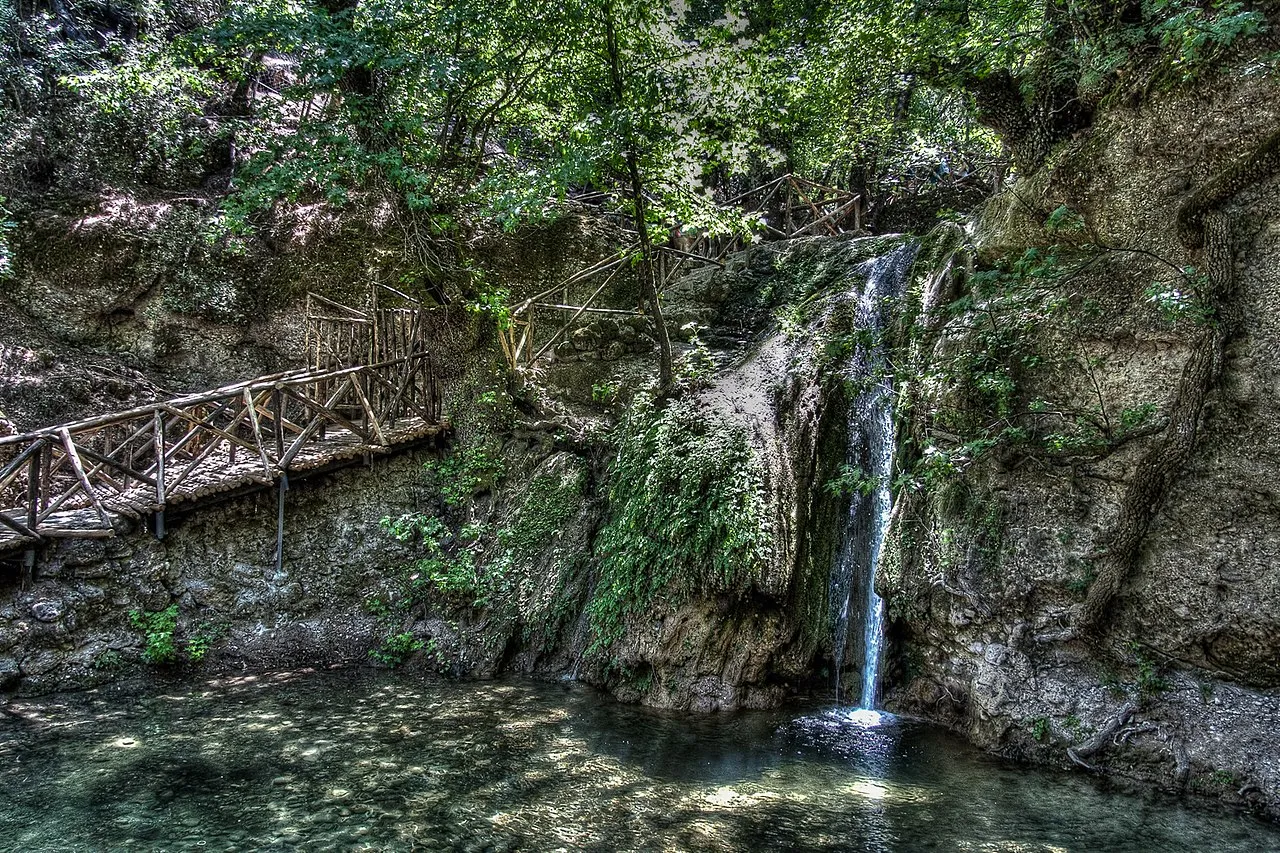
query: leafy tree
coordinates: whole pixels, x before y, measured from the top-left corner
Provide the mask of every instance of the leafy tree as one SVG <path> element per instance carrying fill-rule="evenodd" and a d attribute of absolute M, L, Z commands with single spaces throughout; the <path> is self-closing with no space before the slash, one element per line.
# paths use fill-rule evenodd
<path fill-rule="evenodd" d="M 400 200 L 405 218 L 428 235 L 456 236 L 471 227 L 473 213 L 508 225 L 542 217 L 575 185 L 616 189 L 637 233 L 639 281 L 657 328 L 662 386 L 672 384 L 672 355 L 654 279 L 655 248 L 675 223 L 719 232 L 742 226 L 717 207 L 709 191 L 724 174 L 741 169 L 756 152 L 752 124 L 734 119 L 763 109 L 750 74 L 751 55 L 734 40 L 746 23 L 731 17 L 709 20 L 652 0 L 580 0 L 533 9 L 516 2 L 377 0 L 356 7 L 242 2 L 235 3 L 209 37 L 213 57 L 246 56 L 244 63 L 223 66 L 239 92 L 270 56 L 285 70 L 280 99 L 242 107 L 256 118 L 241 134 L 240 145 L 251 152 L 237 179 L 229 211 L 243 226 L 276 201 L 318 197 L 339 205 L 372 185 Z"/>
<path fill-rule="evenodd" d="M 994 157 L 994 131 L 1024 168 L 1035 166 L 1057 140 L 1084 125 L 1125 69 L 1144 69 L 1125 78 L 1172 86 L 1193 79 L 1227 55 L 1234 42 L 1262 31 L 1263 16 L 1239 0 L 578 0 L 545 4 L 480 0 L 231 0 L 201 21 L 179 3 L 53 4 L 37 0 L 0 9 L 0 124 L 10 142 L 3 150 L 4 193 L 18 201 L 24 176 L 52 185 L 51 162 L 82 185 L 111 180 L 177 186 L 230 162 L 235 175 L 226 208 L 233 225 L 248 227 L 275 204 L 322 200 L 336 206 L 372 194 L 390 200 L 422 264 L 441 265 L 473 228 L 549 217 L 570 187 L 589 186 L 616 191 L 637 232 L 639 277 L 655 316 L 660 313 L 651 267 L 654 251 L 674 224 L 712 232 L 745 227 L 716 203 L 783 169 L 862 191 L 892 192 L 896 176 Z M 112 174 L 108 157 L 145 166 Z M 660 341 L 664 380 L 670 377 L 670 349 Z"/>
<path fill-rule="evenodd" d="M 533 7 L 515 2 L 379 0 L 358 5 L 341 0 L 311 5 L 241 1 L 234 4 L 210 34 L 211 55 L 245 57 L 225 69 L 241 93 L 257 90 L 267 59 L 281 83 L 280 96 L 243 105 L 255 118 L 241 141 L 248 158 L 238 175 L 233 213 L 242 223 L 277 200 L 313 196 L 340 205 L 371 186 L 401 199 L 407 220 L 428 234 L 449 233 L 460 224 L 456 216 L 478 182 L 500 121 L 522 114 L 522 98 L 569 36 L 568 16 L 556 3 Z"/>
<path fill-rule="evenodd" d="M 855 23 L 845 29 L 855 46 L 873 36 L 896 43 L 900 73 L 938 87 L 969 94 L 979 120 L 997 132 L 1023 166 L 1037 166 L 1054 143 L 1092 120 L 1093 111 L 1118 80 L 1121 69 L 1143 64 L 1152 80 L 1174 73 L 1182 79 L 1191 79 L 1188 70 L 1220 58 L 1234 39 L 1259 32 L 1263 18 L 1233 0 L 1121 0 L 968 0 L 922 3 L 915 0 L 879 0 L 870 4 L 843 4 L 842 15 L 852 15 Z"/>
<path fill-rule="evenodd" d="M 660 385 L 668 389 L 674 381 L 671 348 L 662 315 L 655 264 L 656 252 L 675 224 L 716 234 L 743 229 L 746 224 L 715 202 L 715 191 L 729 174 L 740 173 L 762 152 L 751 119 L 763 110 L 755 58 L 738 39 L 747 22 L 734 16 L 713 18 L 677 4 L 647 0 L 587 0 L 576 8 L 577 34 L 559 55 L 554 71 L 537 91 L 536 119 L 524 128 L 531 144 L 524 150 L 528 167 L 518 174 L 494 174 L 488 187 L 530 179 L 542 197 L 562 196 L 571 185 L 591 185 L 615 191 L 636 232 L 638 280 L 658 333 Z M 529 210 L 537 206 L 515 194 L 515 202 Z M 494 207 L 494 214 L 511 220 L 510 211 Z M 557 81 L 554 94 L 545 84 Z M 510 203 L 510 193 L 497 195 Z"/>

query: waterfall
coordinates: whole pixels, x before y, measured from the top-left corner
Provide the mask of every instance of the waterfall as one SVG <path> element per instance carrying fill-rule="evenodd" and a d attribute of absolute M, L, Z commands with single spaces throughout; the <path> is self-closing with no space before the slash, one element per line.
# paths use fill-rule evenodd
<path fill-rule="evenodd" d="M 866 279 L 856 305 L 856 327 L 867 343 L 859 346 L 849 362 L 845 376 L 852 388 L 859 389 L 849 405 L 846 462 L 849 482 L 855 486 L 831 579 L 836 698 L 842 700 L 840 680 L 847 652 L 862 654 L 859 708 L 872 709 L 876 707 L 883 639 L 884 603 L 874 590 L 874 580 L 891 513 L 890 481 L 892 474 L 894 446 L 892 377 L 883 348 L 883 333 L 892 319 L 886 305 L 902 294 L 908 270 L 918 248 L 913 244 L 905 244 L 894 251 L 865 263 L 859 269 Z M 857 646 L 851 650 L 850 623 L 854 612 L 862 629 Z"/>

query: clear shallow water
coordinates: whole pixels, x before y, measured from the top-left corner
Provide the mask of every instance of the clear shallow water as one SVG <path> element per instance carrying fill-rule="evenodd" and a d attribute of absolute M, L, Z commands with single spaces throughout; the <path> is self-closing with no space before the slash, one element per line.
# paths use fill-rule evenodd
<path fill-rule="evenodd" d="M 665 715 L 611 702 L 583 686 L 527 683 L 441 684 L 383 674 L 300 673 L 227 680 L 131 700 L 102 693 L 12 704 L 0 721 L 0 848 L 15 850 L 578 850 L 680 850 L 1247 851 L 1280 850 L 1280 830 L 1245 818 L 1186 809 L 1165 798 L 1146 799 L 1106 792 L 1086 776 L 1037 773 L 987 759 L 937 729 L 862 712 L 764 713 L 695 717 Z"/>

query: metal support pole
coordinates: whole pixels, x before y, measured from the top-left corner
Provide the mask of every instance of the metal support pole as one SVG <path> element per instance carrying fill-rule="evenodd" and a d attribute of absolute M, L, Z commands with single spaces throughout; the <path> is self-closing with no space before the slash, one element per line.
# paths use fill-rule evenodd
<path fill-rule="evenodd" d="M 277 536 L 276 551 L 276 569 L 278 574 L 283 571 L 284 514 L 285 510 L 285 494 L 289 487 L 287 471 L 282 471 L 281 478 L 279 485 L 278 496 Z"/>

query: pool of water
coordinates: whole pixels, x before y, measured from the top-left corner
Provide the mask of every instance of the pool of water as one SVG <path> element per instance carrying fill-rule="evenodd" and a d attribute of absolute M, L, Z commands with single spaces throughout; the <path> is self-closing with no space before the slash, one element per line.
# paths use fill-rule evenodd
<path fill-rule="evenodd" d="M 518 682 L 435 683 L 383 673 L 301 673 L 227 679 L 131 698 L 105 692 L 12 703 L 0 718 L 0 848 L 25 851 L 135 850 L 700 850 L 1247 851 L 1280 850 L 1280 829 L 1248 818 L 1191 809 L 1165 797 L 1140 798 L 1108 791 L 1087 775 L 1038 772 L 989 759 L 936 728 L 888 717 L 831 710 L 688 717 L 617 704 L 583 686 Z"/>

